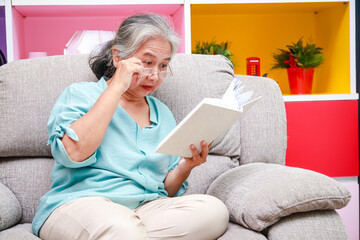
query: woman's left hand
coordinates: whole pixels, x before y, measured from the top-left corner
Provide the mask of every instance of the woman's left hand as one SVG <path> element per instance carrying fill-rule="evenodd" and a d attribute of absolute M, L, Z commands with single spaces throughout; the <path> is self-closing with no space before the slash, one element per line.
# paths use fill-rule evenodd
<path fill-rule="evenodd" d="M 203 140 L 200 145 L 201 145 L 201 153 L 196 149 L 194 145 L 190 145 L 190 149 L 192 153 L 192 157 L 190 158 L 183 157 L 179 162 L 176 168 L 169 172 L 166 177 L 164 181 L 165 189 L 168 193 L 168 196 L 175 196 L 181 187 L 183 183 L 189 176 L 193 168 L 202 164 L 205 163 L 209 152 L 209 149 L 212 143 L 211 142 L 208 146 Z"/>
<path fill-rule="evenodd" d="M 206 141 L 203 141 L 200 143 L 201 147 L 201 153 L 199 153 L 199 152 L 193 144 L 189 146 L 192 153 L 192 158 L 189 158 L 183 157 L 180 161 L 178 165 L 179 168 L 183 171 L 190 171 L 195 167 L 200 165 L 206 162 L 209 151 L 209 149 L 212 143 L 211 142 L 208 146 L 205 142 Z"/>

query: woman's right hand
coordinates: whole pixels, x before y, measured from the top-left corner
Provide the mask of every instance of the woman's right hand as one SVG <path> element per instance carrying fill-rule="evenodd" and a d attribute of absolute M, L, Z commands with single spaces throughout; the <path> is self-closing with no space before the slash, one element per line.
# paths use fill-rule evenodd
<path fill-rule="evenodd" d="M 124 92 L 128 89 L 132 81 L 133 81 L 137 84 L 139 84 L 140 77 L 144 67 L 143 66 L 142 62 L 138 58 L 132 57 L 131 57 L 127 59 L 122 59 L 119 57 L 115 57 L 114 60 L 114 65 L 116 68 L 116 70 L 114 74 L 110 80 L 111 80 L 111 84 L 121 87 Z"/>

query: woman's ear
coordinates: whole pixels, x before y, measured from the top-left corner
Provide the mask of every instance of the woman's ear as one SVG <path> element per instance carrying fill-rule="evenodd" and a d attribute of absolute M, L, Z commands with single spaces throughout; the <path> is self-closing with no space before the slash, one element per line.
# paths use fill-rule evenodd
<path fill-rule="evenodd" d="M 118 63 L 122 60 L 120 56 L 119 55 L 119 50 L 115 49 L 112 49 L 112 53 L 113 61 L 114 66 L 117 67 Z"/>

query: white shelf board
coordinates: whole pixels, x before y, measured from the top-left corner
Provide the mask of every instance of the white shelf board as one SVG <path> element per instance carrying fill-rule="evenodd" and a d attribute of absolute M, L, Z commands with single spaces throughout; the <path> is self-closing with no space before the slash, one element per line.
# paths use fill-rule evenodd
<path fill-rule="evenodd" d="M 12 21 L 13 23 L 12 14 L 11 0 L 5 0 L 5 23 L 6 35 L 7 57 L 7 61 L 10 62 L 14 61 L 14 44 L 13 35 L 14 37 L 13 30 L 13 26 Z"/>
<path fill-rule="evenodd" d="M 0 6 L 5 6 L 5 0 L 0 0 Z"/>
<path fill-rule="evenodd" d="M 189 0 L 183 0 L 185 1 L 184 8 L 184 19 L 185 37 L 185 53 L 187 54 L 191 54 L 192 51 L 191 46 L 191 6 L 189 2 Z"/>
<path fill-rule="evenodd" d="M 358 100 L 359 98 L 359 94 L 355 93 L 356 94 L 325 94 L 317 95 L 313 94 L 305 95 L 287 95 L 283 96 L 285 102 L 299 102 L 318 101 L 330 101 L 349 100 Z"/>
<path fill-rule="evenodd" d="M 184 0 L 155 0 L 151 1 L 145 0 L 31 0 L 33 1 L 25 0 L 12 0 L 12 5 L 15 6 L 24 6 L 47 5 L 137 5 L 141 4 L 142 5 L 165 4 L 184 4 Z"/>
<path fill-rule="evenodd" d="M 190 4 L 225 4 L 244 3 L 304 3 L 323 2 L 348 2 L 351 0 L 325 0 L 327 1 L 321 0 L 252 0 L 254 1 L 248 0 L 222 0 L 224 1 L 218 0 L 190 0 Z"/>

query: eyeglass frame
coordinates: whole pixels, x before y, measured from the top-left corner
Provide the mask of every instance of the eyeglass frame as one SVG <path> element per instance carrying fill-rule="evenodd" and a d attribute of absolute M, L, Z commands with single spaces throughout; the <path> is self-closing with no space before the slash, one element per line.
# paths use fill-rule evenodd
<path fill-rule="evenodd" d="M 159 71 L 154 71 L 154 69 L 153 68 L 144 68 L 144 72 L 145 70 L 149 70 L 150 69 L 151 71 L 151 73 L 150 74 L 144 73 L 142 73 L 146 76 L 150 76 L 156 73 L 157 73 L 159 78 L 164 79 L 166 79 L 174 75 L 173 74 L 170 64 L 169 66 L 168 64 L 168 69 L 167 71 L 163 71 L 157 72 Z M 167 74 L 170 74 L 170 76 L 166 76 L 165 78 L 160 77 L 160 74 L 163 73 L 163 72 Z"/>

